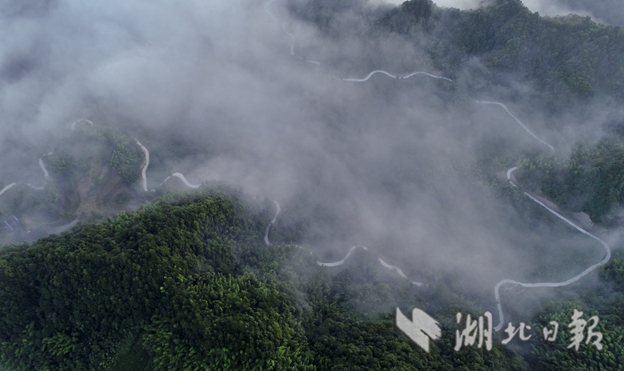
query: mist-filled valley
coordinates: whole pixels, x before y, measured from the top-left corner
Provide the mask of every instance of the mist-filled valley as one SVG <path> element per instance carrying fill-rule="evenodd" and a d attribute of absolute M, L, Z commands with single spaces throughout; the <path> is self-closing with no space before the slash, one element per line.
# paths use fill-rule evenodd
<path fill-rule="evenodd" d="M 386 370 L 520 370 L 619 369 L 622 356 L 622 206 L 624 202 L 624 36 L 615 2 L 611 13 L 573 1 L 559 6 L 593 13 L 541 15 L 518 0 L 496 0 L 463 11 L 422 0 L 395 5 L 377 1 L 292 0 L 170 3 L 57 1 L 0 4 L 3 32 L 0 54 L 0 213 L 3 225 L 0 231 L 0 366 L 6 370 Z M 410 313 L 416 307 L 437 319 L 443 334 L 425 351 L 396 326 L 395 313 Z M 458 312 L 480 317 L 488 310 L 493 317 L 493 348 L 460 344 Z M 601 348 L 585 342 L 574 350 L 568 324 L 576 310 L 600 318 Z M 532 325 L 532 338 L 505 343 L 507 323 Z M 547 342 L 540 329 L 555 320 L 559 323 L 559 339 Z"/>

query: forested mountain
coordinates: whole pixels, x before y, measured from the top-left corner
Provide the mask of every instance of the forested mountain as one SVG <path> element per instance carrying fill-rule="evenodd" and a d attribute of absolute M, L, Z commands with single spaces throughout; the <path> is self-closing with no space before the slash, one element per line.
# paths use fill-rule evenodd
<path fill-rule="evenodd" d="M 524 369 L 518 358 L 497 347 L 491 352 L 481 352 L 468 348 L 449 358 L 454 344 L 449 334 L 428 354 L 406 341 L 388 314 L 396 305 L 405 310 L 418 301 L 451 324 L 454 313 L 447 313 L 446 305 L 475 307 L 447 289 L 443 282 L 426 289 L 419 289 L 408 281 L 381 271 L 372 257 L 360 254 L 354 264 L 358 269 L 345 269 L 336 274 L 317 265 L 315 257 L 294 245 L 264 246 L 261 237 L 267 218 L 232 191 L 206 191 L 198 194 L 168 196 L 135 212 L 121 214 L 105 223 L 85 226 L 73 232 L 41 239 L 31 246 L 16 246 L 1 252 L 1 321 L 1 363 L 10 370 L 126 370 L 129 364 L 141 364 L 133 369 L 173 370 L 199 369 L 248 370 L 334 369 L 338 370 L 439 369 L 479 366 L 489 370 Z"/>
<path fill-rule="evenodd" d="M 534 338 L 533 349 L 519 349 L 524 358 L 502 346 L 497 335 L 492 351 L 466 346 L 456 353 L 454 332 L 456 311 L 478 315 L 483 309 L 459 295 L 460 285 L 450 277 L 436 279 L 423 288 L 382 269 L 370 253 L 358 253 L 346 268 L 336 271 L 316 265 L 316 257 L 295 245 L 264 246 L 261 236 L 268 217 L 257 205 L 249 204 L 238 192 L 223 189 L 183 195 L 169 195 L 134 212 L 122 214 L 104 223 L 87 225 L 62 235 L 44 238 L 29 246 L 14 246 L 1 252 L 0 330 L 2 366 L 10 370 L 179 370 L 208 369 L 231 370 L 386 370 L 390 369 L 413 370 L 515 370 L 538 369 L 563 370 L 570 365 L 590 368 L 585 351 L 567 353 L 565 335 L 549 346 Z M 601 328 L 610 338 L 604 340 L 607 347 L 592 360 L 609 370 L 624 353 L 620 341 L 621 293 L 602 301 L 600 291 L 588 286 L 580 289 L 580 296 L 587 295 L 592 312 L 601 311 Z M 392 314 L 396 306 L 405 312 L 415 305 L 435 316 L 446 330 L 441 341 L 431 342 L 431 353 L 425 353 L 396 328 Z M 563 324 L 573 308 L 586 309 L 568 300 L 537 313 L 536 323 L 548 323 L 555 315 Z M 616 258 L 600 274 L 605 285 L 623 282 L 622 258 Z"/>
<path fill-rule="evenodd" d="M 588 12 L 600 22 L 616 26 L 624 27 L 624 12 L 621 8 L 621 4 L 616 0 L 591 1 L 587 0 L 558 0 L 551 2 L 555 5 L 562 5 L 575 12 Z"/>
<path fill-rule="evenodd" d="M 564 208 L 573 212 L 586 212 L 595 223 L 619 225 L 621 218 L 618 211 L 624 203 L 624 188 L 623 175 L 624 147 L 619 143 L 607 140 L 603 140 L 594 146 L 578 145 L 574 149 L 570 158 L 562 162 L 540 156 L 528 159 L 523 171 L 519 176 L 522 182 L 538 190 Z"/>
<path fill-rule="evenodd" d="M 465 82 L 473 95 L 483 93 L 497 85 L 528 84 L 535 90 L 531 99 L 533 103 L 551 111 L 568 107 L 571 102 L 598 96 L 610 96 L 621 102 L 624 98 L 624 69 L 619 59 L 624 51 L 624 33 L 623 28 L 594 23 L 590 18 L 573 15 L 552 18 L 542 17 L 526 8 L 520 0 L 498 0 L 487 6 L 467 11 L 437 7 L 432 0 L 410 0 L 395 8 L 370 8 L 364 1 L 334 2 L 328 0 L 298 1 L 292 0 L 290 8 L 298 17 L 319 26 L 322 31 L 338 39 L 357 32 L 366 32 L 363 36 L 372 44 L 379 38 L 388 34 L 398 35 L 416 44 L 424 46 L 434 65 L 444 76 Z"/>

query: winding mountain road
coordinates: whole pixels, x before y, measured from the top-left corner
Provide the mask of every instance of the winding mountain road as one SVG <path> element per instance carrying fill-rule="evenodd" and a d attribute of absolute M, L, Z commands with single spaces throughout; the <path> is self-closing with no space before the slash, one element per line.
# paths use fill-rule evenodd
<path fill-rule="evenodd" d="M 336 262 L 329 263 L 317 262 L 319 266 L 331 267 L 335 267 L 343 265 L 357 248 L 360 248 L 364 250 L 370 250 L 366 247 L 361 245 L 357 245 L 350 248 L 350 249 L 344 258 Z M 267 226 L 265 232 L 264 241 L 267 246 L 271 246 L 272 244 L 269 239 L 269 233 L 270 229 L 274 224 L 276 222 L 277 218 L 281 211 L 280 205 L 277 201 L 273 201 L 276 207 L 276 211 L 274 216 L 270 223 Z M 401 269 L 395 266 L 389 264 L 384 261 L 378 257 L 380 264 L 386 268 L 393 271 L 403 278 L 408 279 Z M 410 281 L 415 285 L 419 286 L 423 286 L 424 284 L 420 282 L 414 281 Z M 298 247 L 307 251 L 311 254 L 313 253 L 311 251 L 303 247 L 296 245 Z"/>
<path fill-rule="evenodd" d="M 277 17 L 277 16 L 272 13 L 269 8 L 276 0 L 271 0 L 267 2 L 264 7 L 266 13 L 272 18 L 276 21 L 281 22 Z"/>
<path fill-rule="evenodd" d="M 74 131 L 77 123 L 84 122 L 91 125 L 92 126 L 94 126 L 94 123 L 88 119 L 82 118 L 73 122 L 70 126 L 70 131 Z"/>
<path fill-rule="evenodd" d="M 295 46 L 296 40 L 295 36 L 288 31 L 286 27 L 286 23 L 282 22 L 276 15 L 271 12 L 270 7 L 277 0 L 271 0 L 265 4 L 264 8 L 266 13 L 272 18 L 276 21 L 279 22 L 284 33 L 285 33 L 289 36 L 291 40 L 290 47 L 290 55 L 297 58 L 309 63 L 319 65 L 322 63 L 313 60 L 309 60 L 295 53 Z"/>
<path fill-rule="evenodd" d="M 549 147 L 553 155 L 555 152 L 555 148 L 551 145 L 544 141 L 538 137 L 515 116 L 510 112 L 506 105 L 503 104 L 498 102 L 484 101 L 474 101 L 475 103 L 482 104 L 486 104 L 497 105 L 503 108 L 508 114 L 510 116 L 526 131 L 534 138 L 538 141 L 545 145 Z"/>
<path fill-rule="evenodd" d="M 519 168 L 519 167 L 515 166 L 517 167 L 513 167 L 509 169 L 508 170 L 506 174 L 507 178 L 507 179 L 512 186 L 516 188 L 518 188 L 518 186 L 513 182 L 511 177 L 513 172 Z"/>
<path fill-rule="evenodd" d="M 415 72 L 405 75 L 395 75 L 388 72 L 384 70 L 374 70 L 368 74 L 365 78 L 360 79 L 354 78 L 340 78 L 333 76 L 337 80 L 348 82 L 364 82 L 370 79 L 373 75 L 378 74 L 383 74 L 389 76 L 390 78 L 401 79 L 407 79 L 413 76 L 418 75 L 425 75 L 434 78 L 438 79 L 442 79 L 453 82 L 448 78 L 420 71 Z"/>
<path fill-rule="evenodd" d="M 271 18 L 280 23 L 283 32 L 289 36 L 291 40 L 290 45 L 290 55 L 311 64 L 321 65 L 321 62 L 310 60 L 299 55 L 295 51 L 296 37 L 286 29 L 286 23 L 281 21 L 270 9 L 276 0 L 270 0 L 265 4 L 264 9 L 265 11 Z M 376 70 L 371 72 L 368 76 L 362 79 L 352 78 L 340 78 L 333 76 L 336 80 L 351 82 L 364 82 L 371 78 L 373 75 L 378 73 L 386 75 L 391 78 L 400 79 L 407 79 L 416 75 L 424 75 L 438 79 L 443 79 L 448 81 L 452 81 L 450 78 L 444 77 L 421 71 L 414 72 L 404 75 L 395 75 L 383 70 Z"/>
<path fill-rule="evenodd" d="M 606 264 L 611 259 L 611 251 L 609 247 L 603 240 L 588 232 L 560 214 L 539 200 L 525 190 L 524 194 L 532 200 L 580 232 L 599 242 L 606 249 L 606 255 L 601 261 L 589 267 L 577 275 L 565 281 L 553 283 L 552 282 L 532 283 L 526 283 L 508 279 L 502 280 L 495 285 L 495 296 L 499 317 L 499 324 L 494 328 L 497 332 L 504 326 L 504 314 L 502 308 L 499 291 L 502 286 L 508 284 L 530 288 L 549 287 L 553 288 L 566 286 L 576 282 L 599 267 Z M 507 178 L 511 185 L 518 187 L 512 180 L 512 173 L 519 168 L 514 166 L 507 171 Z"/>
<path fill-rule="evenodd" d="M 40 158 L 39 161 L 39 165 L 43 171 L 44 173 L 44 177 L 47 178 L 49 177 L 49 174 L 43 163 L 42 158 Z"/>
<path fill-rule="evenodd" d="M 145 155 L 145 160 L 141 171 L 142 185 L 143 191 L 148 192 L 147 183 L 147 179 L 146 172 L 149 165 L 149 150 L 144 146 L 135 138 L 133 138 Z M 166 178 L 160 185 L 164 184 L 172 176 L 181 179 L 184 184 L 190 188 L 196 189 L 200 187 L 200 185 L 191 184 L 181 173 L 175 173 Z M 39 165 L 43 172 L 45 178 L 49 178 L 49 173 L 43 162 L 43 157 L 53 154 L 53 152 L 48 152 L 38 160 Z M 76 127 L 76 124 L 83 122 L 93 126 L 93 122 L 87 119 L 82 118 L 73 122 L 70 126 L 70 131 L 74 131 Z M 0 192 L 0 196 L 10 189 L 17 185 L 19 183 L 15 182 L 4 187 Z M 65 230 L 71 227 L 77 223 L 78 219 L 76 219 L 69 224 L 56 228 L 59 230 Z M 36 186 L 29 183 L 24 183 L 29 187 L 36 190 L 43 190 L 46 188 Z"/>
<path fill-rule="evenodd" d="M 408 279 L 408 278 L 403 272 L 401 269 L 395 266 L 389 264 L 384 261 L 380 258 L 378 258 L 378 260 L 384 267 L 396 272 L 398 274 L 402 277 L 406 279 Z M 425 284 L 420 282 L 414 281 L 412 281 L 413 284 L 418 286 L 422 286 Z"/>
<path fill-rule="evenodd" d="M 318 265 L 328 267 L 336 267 L 344 264 L 345 262 L 357 248 L 360 248 L 364 250 L 368 250 L 368 248 L 362 245 L 357 245 L 352 247 L 351 247 L 348 252 L 344 258 L 336 262 L 331 263 L 327 263 L 317 262 Z"/>
<path fill-rule="evenodd" d="M 499 317 L 499 323 L 494 329 L 499 332 L 504 323 L 504 314 L 502 308 L 499 291 L 502 286 L 507 285 L 521 286 L 525 288 L 552 287 L 561 287 L 569 285 L 579 280 L 609 261 L 611 256 L 611 251 L 608 245 L 601 239 L 590 233 L 563 216 L 535 197 L 528 192 L 524 191 L 524 195 L 544 208 L 580 232 L 599 242 L 605 248 L 606 254 L 604 258 L 599 262 L 589 267 L 577 275 L 565 281 L 561 282 L 526 283 L 508 279 L 504 279 L 497 283 L 494 290 Z M 383 70 L 374 70 L 368 74 L 365 78 L 340 78 L 333 76 L 336 80 L 348 82 L 367 82 L 374 74 L 383 74 L 391 78 L 400 79 L 406 79 L 415 75 L 422 74 L 430 77 L 452 81 L 448 78 L 431 74 L 426 72 L 415 72 L 401 76 L 395 75 Z M 510 112 L 507 106 L 503 103 L 491 101 L 481 101 L 475 100 L 474 102 L 478 104 L 483 104 L 496 105 L 502 107 L 510 117 L 514 119 L 522 128 L 536 140 L 550 149 L 552 155 L 555 153 L 555 148 L 550 144 L 540 138 L 536 135 L 514 115 Z M 352 247 L 344 258 L 336 262 L 330 263 L 317 263 L 322 266 L 333 267 L 343 265 L 356 248 L 368 249 L 360 244 Z M 400 269 L 387 263 L 378 257 L 379 262 L 385 267 L 393 270 L 402 277 L 407 278 Z M 513 172 L 519 167 L 513 167 L 507 170 L 507 179 L 513 188 L 520 188 L 512 179 Z M 271 0 L 266 4 L 265 9 L 268 14 L 274 19 L 279 22 L 278 17 L 271 13 L 268 7 L 277 0 Z M 291 55 L 294 55 L 294 50 L 295 36 L 287 32 L 282 23 L 285 32 L 292 38 L 291 49 Z M 267 236 L 269 227 L 267 227 L 267 235 L 265 235 L 265 241 L 269 245 Z M 414 284 L 423 284 L 413 281 Z M 270 225 L 274 223 L 275 217 Z"/>
<path fill-rule="evenodd" d="M 600 243 L 606 251 L 605 258 L 587 268 L 577 275 L 563 282 L 551 282 L 531 283 L 521 282 L 510 279 L 504 279 L 498 282 L 494 289 L 495 298 L 499 316 L 499 323 L 494 329 L 499 332 L 504 324 L 504 313 L 502 307 L 500 295 L 500 289 L 506 285 L 520 286 L 524 288 L 564 287 L 578 281 L 601 266 L 605 265 L 611 259 L 611 251 L 606 242 L 582 228 L 560 214 L 528 192 L 523 191 L 524 195 L 575 229 Z M 452 82 L 449 78 L 420 71 L 402 75 L 395 75 L 383 70 L 374 70 L 364 78 L 338 78 L 334 76 L 337 80 L 348 82 L 366 82 L 376 74 L 382 74 L 394 79 L 405 79 L 418 75 L 423 75 L 433 78 L 446 80 Z M 320 65 L 322 63 L 303 58 L 295 53 L 295 36 L 288 31 L 285 23 L 281 22 L 277 16 L 271 12 L 270 7 L 277 0 L 271 0 L 263 6 L 267 14 L 276 21 L 281 23 L 282 30 L 291 38 L 290 54 L 309 63 Z M 489 101 L 475 101 L 475 103 L 501 106 L 520 126 L 536 140 L 548 147 L 554 155 L 555 148 L 537 136 L 515 116 L 509 110 L 503 103 Z M 331 267 L 342 266 L 358 248 L 368 251 L 368 247 L 361 245 L 352 246 L 344 258 L 335 262 L 317 262 L 318 266 Z M 146 173 L 149 163 L 149 151 L 137 139 L 133 138 L 140 147 L 145 155 L 145 161 L 141 170 L 142 184 L 144 191 L 148 192 Z M 264 242 L 270 246 L 269 234 L 270 228 L 274 225 L 281 210 L 279 203 L 275 200 L 276 212 L 265 231 Z M 408 279 L 401 269 L 387 263 L 378 257 L 379 263 L 386 268 L 393 271 L 403 278 Z M 201 186 L 189 183 L 181 173 L 175 173 L 166 178 L 161 185 L 173 176 L 182 180 L 184 184 L 190 188 L 197 188 Z M 520 188 L 512 179 L 512 174 L 519 167 L 513 167 L 507 170 L 507 179 L 513 187 Z M 82 122 L 94 125 L 90 120 L 80 119 L 73 122 L 69 128 L 73 131 L 77 123 Z M 49 174 L 41 158 L 39 158 L 39 165 L 43 171 L 45 178 L 49 178 Z M 0 195 L 14 187 L 18 183 L 11 183 L 0 190 Z M 59 228 L 71 227 L 77 223 L 77 218 L 70 223 Z M 27 183 L 30 188 L 39 189 L 44 189 L 44 187 L 36 187 Z M 412 281 L 414 285 L 423 286 L 422 282 Z"/>
<path fill-rule="evenodd" d="M 200 185 L 196 185 L 189 183 L 182 173 L 173 173 L 172 176 L 176 177 L 182 180 L 185 185 L 191 188 L 195 189 L 200 187 Z"/>
<path fill-rule="evenodd" d="M 145 157 L 145 161 L 142 168 L 142 183 L 144 191 L 147 192 L 148 190 L 147 186 L 146 171 L 149 165 L 149 151 L 135 138 L 133 138 L 140 147 L 144 153 Z"/>
<path fill-rule="evenodd" d="M 418 75 L 425 75 L 434 78 L 439 79 L 443 79 L 451 82 L 454 81 L 449 78 L 441 76 L 438 76 L 430 73 L 419 71 L 415 72 L 413 72 L 409 74 L 402 76 L 397 77 L 400 79 L 407 79 L 413 76 Z"/>
<path fill-rule="evenodd" d="M 16 185 L 18 184 L 16 183 L 12 183 L 6 186 L 0 191 L 0 195 L 2 195 L 2 194 Z"/>
<path fill-rule="evenodd" d="M 354 82 L 364 82 L 370 79 L 373 75 L 378 74 L 383 74 L 389 76 L 390 78 L 401 79 L 407 79 L 413 76 L 418 75 L 425 75 L 434 78 L 438 79 L 442 79 L 453 82 L 448 78 L 421 71 L 412 72 L 406 75 L 395 75 L 388 72 L 384 70 L 374 70 L 368 74 L 365 78 L 360 79 L 354 78 L 339 78 L 334 75 L 334 78 L 341 81 Z"/>
<path fill-rule="evenodd" d="M 608 245 L 601 239 L 595 236 L 560 214 L 528 192 L 523 191 L 524 195 L 580 232 L 599 242 L 606 249 L 606 255 L 601 261 L 589 267 L 577 275 L 565 281 L 561 282 L 526 283 L 508 279 L 504 279 L 497 283 L 494 290 L 495 294 L 496 303 L 499 315 L 499 324 L 494 328 L 497 332 L 504 326 L 504 314 L 501 304 L 499 290 L 504 285 L 509 284 L 526 288 L 553 287 L 564 287 L 576 282 L 609 261 L 611 257 L 611 251 Z M 516 117 L 512 114 L 504 104 L 498 102 L 480 101 L 475 101 L 476 103 L 485 104 L 493 104 L 501 107 L 536 140 L 550 148 L 552 153 L 556 153 L 554 147 L 542 140 L 533 133 Z M 513 180 L 513 172 L 520 168 L 516 166 L 507 170 L 506 174 L 509 184 L 516 188 L 520 188 Z"/>
<path fill-rule="evenodd" d="M 42 158 L 39 158 L 38 163 L 44 173 L 44 177 L 47 178 L 49 177 L 49 174 L 42 160 Z M 0 191 L 0 195 L 1 195 L 19 183 L 15 182 L 6 186 L 1 190 Z M 27 186 L 33 189 L 37 190 L 41 190 L 45 189 L 45 187 L 41 187 L 35 186 L 29 183 L 26 183 Z M 54 152 L 50 152 L 43 156 L 48 156 L 52 154 Z"/>
<path fill-rule="evenodd" d="M 392 78 L 397 78 L 397 76 L 383 70 L 375 70 L 371 72 L 363 79 L 349 78 L 341 78 L 343 79 L 337 78 L 342 81 L 355 82 L 364 82 L 368 80 L 374 75 L 378 73 L 386 75 Z"/>
<path fill-rule="evenodd" d="M 277 218 L 277 217 L 281 211 L 281 207 L 277 201 L 273 201 L 276 207 L 276 212 L 273 218 L 267 227 L 265 233 L 264 240 L 266 245 L 268 246 L 272 245 L 268 237 L 269 231 L 271 226 L 276 222 Z"/>
<path fill-rule="evenodd" d="M 145 158 L 141 171 L 141 177 L 142 187 L 145 192 L 148 192 L 147 181 L 147 175 L 146 173 L 149 166 L 150 158 L 149 150 L 144 146 L 141 143 L 138 139 L 132 138 L 141 149 L 143 151 Z M 161 186 L 168 180 L 173 176 L 181 179 L 184 184 L 190 188 L 196 189 L 200 187 L 200 185 L 190 184 L 183 174 L 179 173 L 173 173 L 164 180 L 159 186 Z M 75 121 L 71 124 L 71 128 L 72 132 L 75 128 L 75 125 L 80 122 L 85 122 L 91 125 L 95 125 L 90 120 L 86 119 L 80 119 Z M 47 178 L 47 171 L 42 167 L 45 173 Z M 40 164 L 42 165 L 41 159 Z"/>

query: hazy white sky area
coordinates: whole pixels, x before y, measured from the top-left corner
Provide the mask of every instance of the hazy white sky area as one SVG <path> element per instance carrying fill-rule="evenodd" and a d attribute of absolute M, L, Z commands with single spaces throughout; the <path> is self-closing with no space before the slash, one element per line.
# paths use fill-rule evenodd
<path fill-rule="evenodd" d="M 572 10 L 564 5 L 560 4 L 555 1 L 533 0 L 523 0 L 524 5 L 529 8 L 533 12 L 537 12 L 541 15 L 550 16 L 554 16 L 565 15 L 573 13 L 578 14 L 585 16 L 585 15 L 593 17 L 591 13 L 577 10 Z"/>
<path fill-rule="evenodd" d="M 480 0 L 438 0 L 433 2 L 440 7 L 452 7 L 462 9 L 468 9 L 475 8 L 479 6 Z M 405 0 L 384 0 L 388 3 L 395 4 L 402 4 Z"/>

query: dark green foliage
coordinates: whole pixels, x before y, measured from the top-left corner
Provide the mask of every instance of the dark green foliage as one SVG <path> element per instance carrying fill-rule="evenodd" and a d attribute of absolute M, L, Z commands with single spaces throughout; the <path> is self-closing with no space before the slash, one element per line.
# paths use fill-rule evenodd
<path fill-rule="evenodd" d="M 555 163 L 552 159 L 543 157 L 536 157 L 527 162 L 523 167 L 519 175 L 520 182 L 529 189 L 538 190 L 562 207 L 571 211 L 582 211 L 588 213 L 593 221 L 603 223 L 610 221 L 610 213 L 617 207 L 624 205 L 624 145 L 607 140 L 603 140 L 591 147 L 579 144 L 575 147 L 569 160 L 563 163 Z"/>
<path fill-rule="evenodd" d="M 449 66 L 448 58 L 456 58 L 452 44 L 464 51 L 462 66 L 472 56 L 479 56 L 486 66 L 503 73 L 511 73 L 519 79 L 529 81 L 546 94 L 541 97 L 547 99 L 548 104 L 557 103 L 561 106 L 571 99 L 588 97 L 597 93 L 614 95 L 623 99 L 624 68 L 619 60 L 624 50 L 624 33 L 620 28 L 596 24 L 588 18 L 573 15 L 555 18 L 539 17 L 537 13 L 532 13 L 518 0 L 500 0 L 491 5 L 468 12 L 441 12 L 439 26 L 434 33 L 437 37 L 437 44 L 446 45 L 446 50 L 436 47 L 431 50 L 434 62 L 440 66 Z"/>
<path fill-rule="evenodd" d="M 212 197 L 170 197 L 171 204 L 163 200 L 134 213 L 122 214 L 106 224 L 86 226 L 77 232 L 41 239 L 31 247 L 16 247 L 5 250 L 0 258 L 0 280 L 2 288 L 0 310 L 3 320 L 0 324 L 0 359 L 9 369 L 22 370 L 50 369 L 58 370 L 100 369 L 105 366 L 122 340 L 140 333 L 162 303 L 163 294 L 160 288 L 167 276 L 190 275 L 204 261 L 204 268 L 221 269 L 226 273 L 241 271 L 237 263 L 219 264 L 221 255 L 234 262 L 244 248 L 253 248 L 252 244 L 241 245 L 250 233 L 260 241 L 259 232 L 248 227 L 245 214 L 235 212 L 242 206 L 237 206 L 228 198 L 217 195 Z"/>
<path fill-rule="evenodd" d="M 448 369 L 523 370 L 522 363 L 496 346 L 491 353 L 471 347 L 454 354 L 451 328 L 454 313 L 445 313 L 442 308 L 452 304 L 473 307 L 441 285 L 431 290 L 420 288 L 382 268 L 371 254 L 355 254 L 350 265 L 338 271 L 317 266 L 315 256 L 293 245 L 263 246 L 262 234 L 268 220 L 259 218 L 235 196 L 213 193 L 182 196 L 167 195 L 158 201 L 135 212 L 122 214 L 104 224 L 84 226 L 76 232 L 45 238 L 30 246 L 13 247 L 0 254 L 0 317 L 0 363 L 9 370 L 122 370 L 124 359 L 157 370 L 294 370 L 385 370 Z M 434 344 L 432 354 L 426 354 L 395 328 L 393 314 L 397 306 L 406 313 L 416 303 L 443 320 L 447 330 L 444 340 Z"/>
<path fill-rule="evenodd" d="M 561 299 L 550 301 L 528 322 L 533 326 L 532 337 L 525 348 L 520 351 L 528 363 L 531 370 L 544 371 L 556 371 L 573 370 L 577 371 L 592 370 L 624 370 L 624 348 L 624 314 L 623 307 L 624 299 L 622 283 L 624 279 L 622 253 L 615 252 L 611 260 L 599 270 L 600 281 L 593 283 L 585 283 L 575 289 L 574 299 Z M 591 343 L 586 343 L 588 332 L 589 322 L 583 333 L 584 337 L 577 350 L 569 347 L 572 341 L 570 327 L 574 310 L 583 311 L 582 319 L 589 321 L 591 316 L 597 316 L 599 320 L 598 324 L 592 331 L 602 333 L 601 350 Z M 557 336 L 554 342 L 545 341 L 542 334 L 542 327 L 555 328 L 549 321 L 555 321 L 559 324 Z M 592 341 L 597 340 L 593 336 Z"/>
<path fill-rule="evenodd" d="M 414 286 L 411 282 L 389 273 L 380 266 L 374 255 L 368 252 L 357 251 L 346 268 L 328 276 L 326 269 L 312 274 L 305 286 L 312 308 L 306 312 L 303 323 L 310 347 L 314 354 L 314 363 L 319 370 L 519 370 L 527 370 L 518 357 L 504 351 L 496 339 L 492 351 L 468 346 L 455 353 L 455 315 L 457 311 L 470 312 L 474 315 L 482 315 L 484 311 L 461 297 L 451 292 L 446 284 L 441 283 L 429 288 Z M 395 325 L 395 313 L 397 306 L 410 318 L 413 306 L 423 309 L 439 321 L 443 329 L 443 339 L 430 343 L 430 353 L 426 353 L 405 336 Z"/>
<path fill-rule="evenodd" d="M 404 2 L 401 6 L 402 10 L 407 13 L 411 14 L 416 20 L 425 19 L 429 17 L 432 12 L 433 2 L 430 0 L 411 0 Z"/>
<path fill-rule="evenodd" d="M 603 0 L 599 1 L 587 0 L 558 0 L 558 2 L 575 12 L 590 12 L 591 14 L 602 22 L 606 22 L 608 24 L 624 27 L 624 13 L 616 10 L 622 5 L 618 0 Z"/>
<path fill-rule="evenodd" d="M 74 162 L 72 157 L 65 153 L 59 153 L 59 154 L 51 156 L 48 161 L 50 170 L 56 174 L 63 176 L 67 176 L 71 174 L 72 170 L 75 166 Z"/>
<path fill-rule="evenodd" d="M 433 10 L 433 2 L 430 0 L 411 0 L 405 2 L 400 6 L 389 11 L 378 19 L 376 23 L 381 27 L 392 32 L 402 33 L 405 34 L 410 33 L 414 29 L 418 29 L 426 25 Z"/>
<path fill-rule="evenodd" d="M 71 137 L 66 138 L 52 154 L 44 158 L 53 174 L 64 178 L 64 181 L 78 179 L 92 166 L 94 161 L 105 159 L 108 163 L 127 183 L 131 184 L 141 176 L 140 168 L 145 160 L 144 154 L 136 141 L 127 134 L 114 128 L 95 126 L 81 127 L 73 133 Z"/>
<path fill-rule="evenodd" d="M 458 27 L 457 41 L 460 47 L 468 54 L 477 54 L 491 52 L 497 50 L 503 50 L 507 53 L 516 53 L 520 43 L 513 43 L 514 40 L 525 41 L 528 31 L 535 26 L 536 17 L 532 17 L 531 13 L 523 5 L 520 1 L 500 1 L 486 8 L 481 8 L 474 11 L 466 12 Z M 505 63 L 500 64 L 508 68 L 513 67 Z"/>
<path fill-rule="evenodd" d="M 149 352 L 142 347 L 140 341 L 137 342 L 135 338 L 130 338 L 127 343 L 120 346 L 115 358 L 111 363 L 110 370 L 119 371 L 151 371 L 150 356 Z"/>
<path fill-rule="evenodd" d="M 110 157 L 110 165 L 127 183 L 131 184 L 135 181 L 140 178 L 141 174 L 139 170 L 145 160 L 145 156 L 137 142 L 126 134 L 114 129 L 110 128 L 95 127 L 90 129 L 99 137 L 104 139 L 107 145 L 112 151 Z"/>
<path fill-rule="evenodd" d="M 463 292 L 461 283 L 451 277 L 431 278 L 430 287 L 419 287 L 380 266 L 372 251 L 357 251 L 345 266 L 336 270 L 317 266 L 316 257 L 300 247 L 284 245 L 264 246 L 262 236 L 269 217 L 258 218 L 254 206 L 246 206 L 237 195 L 213 191 L 201 194 L 169 195 L 135 212 L 122 214 L 104 224 L 84 226 L 76 232 L 45 238 L 30 246 L 15 246 L 0 254 L 0 350 L 0 362 L 6 370 L 122 370 L 125 360 L 153 370 L 516 370 L 527 370 L 525 362 L 502 344 L 496 335 L 492 351 L 468 346 L 455 352 L 456 312 L 480 316 L 485 311 L 454 292 Z M 533 353 L 525 355 L 529 365 L 562 370 L 570 362 L 581 365 L 593 365 L 588 357 L 608 366 L 620 356 L 618 337 L 624 315 L 614 308 L 618 295 L 600 311 L 606 351 L 600 354 L 587 349 L 582 354 L 559 348 L 566 344 L 536 344 Z M 431 343 L 431 352 L 427 354 L 395 327 L 394 312 L 398 306 L 407 316 L 416 305 L 439 320 L 444 330 L 442 339 Z M 621 258 L 617 258 L 602 270 L 602 277 L 619 285 Z"/>
<path fill-rule="evenodd" d="M 594 23 L 589 17 L 574 15 L 552 18 L 533 13 L 519 0 L 498 0 L 477 9 L 464 11 L 436 7 L 430 0 L 410 0 L 397 7 L 367 7 L 358 2 L 332 2 L 334 8 L 340 7 L 340 11 L 325 11 L 328 7 L 325 0 L 310 0 L 301 5 L 291 5 L 291 10 L 296 16 L 319 25 L 321 30 L 334 38 L 358 30 L 359 37 L 363 34 L 370 45 L 374 45 L 390 34 L 404 36 L 405 42 L 424 47 L 434 66 L 441 74 L 454 80 L 468 73 L 475 82 L 468 85 L 469 94 L 487 93 L 492 86 L 507 85 L 514 81 L 532 85 L 535 90 L 528 99 L 550 112 L 567 107 L 573 102 L 597 96 L 609 95 L 621 101 L 624 97 L 624 66 L 621 61 L 624 50 L 624 32 L 622 28 Z M 360 65 L 370 65 L 369 60 L 376 60 L 376 55 L 359 55 Z M 335 65 L 344 63 L 336 60 Z"/>
<path fill-rule="evenodd" d="M 535 322 L 540 330 L 551 321 L 559 322 L 558 336 L 554 342 L 544 341 L 540 334 L 535 334 L 532 339 L 532 351 L 529 359 L 533 366 L 532 370 L 541 371 L 563 371 L 571 370 L 575 371 L 594 370 L 624 370 L 624 365 L 621 361 L 624 357 L 624 329 L 610 316 L 600 315 L 598 312 L 568 301 L 564 301 L 549 307 L 541 314 L 536 317 Z M 586 344 L 588 329 L 584 331 L 584 339 L 577 350 L 569 347 L 572 339 L 568 325 L 572 322 L 572 316 L 575 309 L 583 312 L 582 320 L 589 321 L 590 317 L 595 316 L 599 317 L 599 323 L 592 331 L 602 333 L 601 347 L 600 351 L 593 343 Z M 597 340 L 593 336 L 592 341 Z"/>
<path fill-rule="evenodd" d="M 180 275 L 175 278 L 167 277 L 161 289 L 168 305 L 159 310 L 146 330 L 144 345 L 155 354 L 155 370 L 213 369 L 218 370 L 269 370 L 314 369 L 309 363 L 310 356 L 304 350 L 306 346 L 300 327 L 289 310 L 289 304 L 286 297 L 269 284 L 262 283 L 249 273 L 236 278 L 217 273 L 205 273 L 188 279 Z"/>
<path fill-rule="evenodd" d="M 606 281 L 612 282 L 614 285 L 614 289 L 621 292 L 624 292 L 624 259 L 621 253 L 618 252 L 614 253 L 612 258 L 608 265 L 605 266 L 601 271 L 601 278 Z"/>
<path fill-rule="evenodd" d="M 587 17 L 571 16 L 555 18 L 539 17 L 537 13 L 532 13 L 518 0 L 499 0 L 492 5 L 467 12 L 441 11 L 438 26 L 434 32 L 437 41 L 431 51 L 434 62 L 441 67 L 451 65 L 449 60 L 459 58 L 453 46 L 460 48 L 465 54 L 459 57 L 462 61 L 457 67 L 465 66 L 471 56 L 479 56 L 486 66 L 500 73 L 510 73 L 518 79 L 528 81 L 543 92 L 542 99 L 547 99 L 547 103 L 562 106 L 571 99 L 586 98 L 596 94 L 612 94 L 623 99 L 624 69 L 619 61 L 624 50 L 624 34 L 620 28 L 596 24 Z M 446 73 L 451 74 L 459 71 L 455 69 Z"/>

